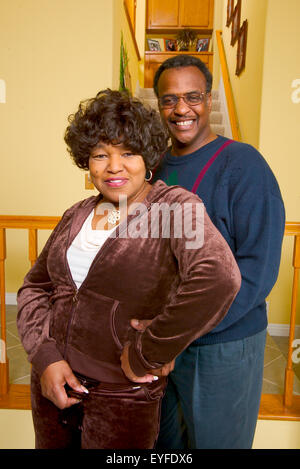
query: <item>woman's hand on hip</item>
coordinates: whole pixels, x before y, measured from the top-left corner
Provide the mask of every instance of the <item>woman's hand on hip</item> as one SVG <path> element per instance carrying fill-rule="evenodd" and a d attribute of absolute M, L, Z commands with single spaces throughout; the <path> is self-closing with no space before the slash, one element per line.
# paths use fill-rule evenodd
<path fill-rule="evenodd" d="M 165 364 L 160 368 L 149 370 L 149 373 L 155 375 L 159 377 L 168 376 L 170 372 L 174 370 L 175 364 L 175 359 L 174 359 L 170 362 Z M 152 322 L 152 320 L 142 320 L 132 319 L 130 323 L 131 327 L 141 332 L 144 332 L 148 326 L 150 326 Z"/>
<path fill-rule="evenodd" d="M 123 349 L 121 356 L 121 367 L 125 375 L 129 380 L 134 382 L 137 383 L 150 383 L 158 379 L 159 378 L 150 373 L 148 373 L 141 377 L 136 376 L 130 366 L 129 362 L 128 353 L 129 346 L 130 345 L 126 344 Z"/>
<path fill-rule="evenodd" d="M 88 393 L 87 389 L 80 384 L 69 365 L 64 359 L 50 364 L 44 371 L 40 379 L 42 394 L 43 396 L 52 402 L 60 409 L 68 408 L 69 407 L 80 402 L 80 399 L 72 397 L 68 397 L 64 386 L 67 384 L 74 390 L 79 393 Z"/>

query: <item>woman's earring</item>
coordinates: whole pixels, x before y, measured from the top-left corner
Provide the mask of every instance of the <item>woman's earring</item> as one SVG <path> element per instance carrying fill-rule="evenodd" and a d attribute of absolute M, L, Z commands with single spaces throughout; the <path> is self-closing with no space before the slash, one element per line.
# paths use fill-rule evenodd
<path fill-rule="evenodd" d="M 87 178 L 88 182 L 91 183 L 91 181 L 92 183 L 90 174 L 88 171 Z"/>
<path fill-rule="evenodd" d="M 152 171 L 150 170 L 148 170 L 150 174 L 150 176 L 149 177 L 145 177 L 145 181 L 148 182 L 151 180 L 153 175 L 152 176 Z"/>

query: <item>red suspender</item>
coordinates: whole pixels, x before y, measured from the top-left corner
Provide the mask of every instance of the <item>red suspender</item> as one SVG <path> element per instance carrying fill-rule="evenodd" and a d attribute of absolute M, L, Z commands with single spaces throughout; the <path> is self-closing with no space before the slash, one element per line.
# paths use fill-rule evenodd
<path fill-rule="evenodd" d="M 234 140 L 227 140 L 217 151 L 210 159 L 203 168 L 199 174 L 197 178 L 191 191 L 191 192 L 196 193 L 197 189 L 205 174 L 209 168 L 222 151 L 229 145 L 234 142 L 232 141 Z"/>

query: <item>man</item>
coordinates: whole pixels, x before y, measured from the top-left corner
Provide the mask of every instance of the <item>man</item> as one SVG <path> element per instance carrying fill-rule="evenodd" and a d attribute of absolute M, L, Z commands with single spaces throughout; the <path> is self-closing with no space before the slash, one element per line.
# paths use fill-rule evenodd
<path fill-rule="evenodd" d="M 199 59 L 184 54 L 165 60 L 157 71 L 154 81 L 154 89 L 157 96 L 162 120 L 169 132 L 172 144 L 154 176 L 170 184 L 177 184 L 197 193 L 204 203 L 210 217 L 228 243 L 234 254 L 242 275 L 241 289 L 224 320 L 210 333 L 201 337 L 191 344 L 176 360 L 174 370 L 170 373 L 167 391 L 163 402 L 161 428 L 157 447 L 177 449 L 187 448 L 244 449 L 252 447 L 260 401 L 263 375 L 264 354 L 267 320 L 265 299 L 271 291 L 278 274 L 285 221 L 284 206 L 276 179 L 261 154 L 248 144 L 228 140 L 211 132 L 209 120 L 212 104 L 211 92 L 212 82 L 211 73 Z M 133 326 L 142 330 L 148 323 L 131 321 Z M 182 416 L 187 433 L 188 444 L 181 426 Z M 204 306 L 199 303 L 199 315 Z"/>

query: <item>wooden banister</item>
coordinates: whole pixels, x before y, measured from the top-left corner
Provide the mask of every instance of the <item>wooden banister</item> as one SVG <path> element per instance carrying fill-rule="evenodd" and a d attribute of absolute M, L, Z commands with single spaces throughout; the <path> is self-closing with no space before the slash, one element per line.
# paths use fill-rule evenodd
<path fill-rule="evenodd" d="M 123 4 L 130 32 L 133 43 L 137 58 L 138 61 L 141 61 L 141 58 L 138 45 L 136 40 L 135 33 L 135 27 L 132 23 L 132 22 L 128 8 L 127 2 L 124 0 Z"/>
<path fill-rule="evenodd" d="M 60 217 L 19 216 L 0 216 L 0 294 L 1 316 L 1 330 L 0 353 L 0 395 L 4 395 L 8 393 L 9 387 L 9 363 L 7 358 L 6 343 L 6 313 L 5 290 L 5 271 L 6 249 L 6 229 L 28 229 L 28 240 L 29 260 L 32 266 L 33 266 L 38 256 L 38 229 L 47 229 L 52 230 L 60 220 Z"/>
<path fill-rule="evenodd" d="M 285 372 L 285 378 L 283 395 L 273 394 L 263 394 L 261 400 L 259 418 L 263 419 L 288 420 L 300 420 L 300 397 L 293 394 L 294 373 L 292 360 L 293 350 L 293 344 L 295 332 L 296 314 L 296 310 L 298 294 L 300 261 L 300 222 L 287 222 L 285 226 L 285 236 L 294 236 L 293 261 L 293 278 L 290 320 L 288 351 L 287 362 Z"/>
<path fill-rule="evenodd" d="M 224 85 L 228 111 L 230 123 L 231 125 L 232 137 L 234 140 L 241 141 L 240 129 L 239 128 L 232 90 L 231 87 L 226 58 L 223 40 L 222 37 L 222 31 L 217 29 L 216 33 L 216 37 L 219 56 L 221 68 L 222 77 Z"/>
<path fill-rule="evenodd" d="M 1 343 L 4 348 L 0 354 L 0 408 L 30 408 L 30 389 L 28 385 L 13 385 L 9 386 L 9 370 L 6 352 L 6 333 L 5 310 L 5 271 L 6 249 L 6 229 L 27 229 L 29 234 L 29 259 L 32 266 L 38 256 L 37 241 L 37 229 L 53 229 L 59 221 L 61 217 L 41 217 L 19 216 L 0 216 L 0 289 L 1 311 Z M 300 222 L 287 222 L 285 228 L 285 236 L 294 236 L 293 266 L 294 270 L 290 324 L 288 357 L 285 377 L 284 395 L 278 395 L 266 394 L 262 396 L 259 418 L 269 419 L 300 420 L 300 396 L 293 396 L 293 381 L 294 373 L 292 367 L 292 357 L 296 315 L 296 308 L 298 292 L 298 286 L 300 263 Z"/>
<path fill-rule="evenodd" d="M 296 312 L 298 293 L 299 278 L 300 260 L 300 224 L 295 223 L 284 233 L 290 236 L 291 232 L 294 237 L 293 262 L 293 267 L 294 271 L 293 278 L 292 294 L 291 309 L 290 322 L 289 341 L 287 363 L 285 374 L 284 399 L 284 405 L 287 407 L 291 407 L 293 402 L 293 389 L 294 373 L 292 359 L 293 347 L 293 343 L 295 334 Z"/>

